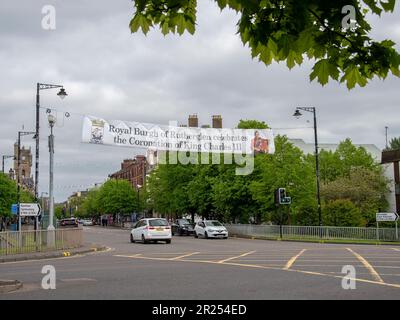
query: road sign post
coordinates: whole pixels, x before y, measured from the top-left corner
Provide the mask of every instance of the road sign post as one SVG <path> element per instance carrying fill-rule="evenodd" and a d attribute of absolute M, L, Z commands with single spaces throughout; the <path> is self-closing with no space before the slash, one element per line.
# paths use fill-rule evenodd
<path fill-rule="evenodd" d="M 376 228 L 377 235 L 377 239 L 379 242 L 379 222 L 395 222 L 395 235 L 397 241 L 398 239 L 398 230 L 397 221 L 399 220 L 399 216 L 396 212 L 392 213 L 393 212 L 388 213 L 384 213 L 380 212 L 382 213 L 376 213 L 376 217 L 377 229 Z"/>
<path fill-rule="evenodd" d="M 19 210 L 21 218 L 22 217 L 36 217 L 40 215 L 41 209 L 40 205 L 37 203 L 20 203 L 20 210 Z"/>

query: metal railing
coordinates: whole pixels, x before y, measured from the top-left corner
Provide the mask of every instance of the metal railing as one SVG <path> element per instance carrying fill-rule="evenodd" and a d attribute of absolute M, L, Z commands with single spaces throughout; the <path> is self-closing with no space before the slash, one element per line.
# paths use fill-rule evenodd
<path fill-rule="evenodd" d="M 369 228 L 353 227 L 315 226 L 289 226 L 285 225 L 281 226 L 277 225 L 258 225 L 237 224 L 233 225 L 225 225 L 231 235 L 270 238 L 295 239 L 319 239 L 332 240 L 336 239 L 351 240 L 368 240 L 391 241 L 398 241 L 399 239 L 398 231 L 394 228 Z"/>
<path fill-rule="evenodd" d="M 83 242 L 82 228 L 73 228 L 67 229 L 57 229 L 53 231 L 42 230 L 32 231 L 14 231 L 0 232 L 0 255 L 6 255 L 26 253 L 49 251 L 76 248 L 82 246 Z"/>

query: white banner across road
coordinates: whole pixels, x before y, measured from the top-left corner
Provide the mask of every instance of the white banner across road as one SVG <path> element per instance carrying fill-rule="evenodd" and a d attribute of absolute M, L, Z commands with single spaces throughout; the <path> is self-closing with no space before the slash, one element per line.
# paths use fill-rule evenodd
<path fill-rule="evenodd" d="M 271 154 L 275 152 L 274 138 L 272 130 L 268 129 L 257 130 L 249 129 L 226 129 L 204 128 L 181 127 L 134 122 L 121 121 L 117 120 L 107 121 L 103 119 L 91 116 L 85 116 L 83 122 L 82 141 L 86 143 L 139 148 L 174 151 L 191 152 L 218 153 L 250 154 L 257 153 L 267 153 Z"/>

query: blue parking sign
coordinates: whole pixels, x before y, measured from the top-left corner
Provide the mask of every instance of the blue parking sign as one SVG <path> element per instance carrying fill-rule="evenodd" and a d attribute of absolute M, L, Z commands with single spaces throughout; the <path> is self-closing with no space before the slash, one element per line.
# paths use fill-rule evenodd
<path fill-rule="evenodd" d="M 18 205 L 16 204 L 12 204 L 11 208 L 11 212 L 13 215 L 17 215 L 18 211 Z"/>

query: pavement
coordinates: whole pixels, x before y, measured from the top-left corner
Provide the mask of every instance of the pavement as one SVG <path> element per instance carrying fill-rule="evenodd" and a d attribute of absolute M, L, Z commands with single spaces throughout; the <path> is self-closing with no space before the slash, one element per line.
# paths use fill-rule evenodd
<path fill-rule="evenodd" d="M 92 252 L 102 251 L 107 249 L 107 247 L 101 245 L 95 244 L 86 243 L 82 247 L 69 249 L 58 250 L 52 251 L 39 252 L 16 254 L 12 255 L 0 256 L 0 263 L 21 261 L 46 259 L 70 256 Z"/>
<path fill-rule="evenodd" d="M 227 240 L 219 239 L 196 239 L 192 237 L 174 237 L 171 244 L 146 244 L 129 242 L 129 231 L 113 228 L 85 227 L 84 232 L 86 241 L 104 246 L 107 250 L 39 260 L 0 263 L 0 279 L 19 280 L 24 286 L 18 290 L 0 295 L 0 299 L 155 299 L 167 300 L 172 299 L 182 300 L 193 299 L 221 300 L 272 299 L 400 299 L 400 248 L 392 246 L 307 243 L 231 238 Z M 45 290 L 40 287 L 43 276 L 41 272 L 44 265 L 53 265 L 56 271 L 56 290 Z M 342 271 L 344 266 L 352 266 L 355 270 L 355 289 L 344 290 L 341 283 L 348 281 Z"/>

